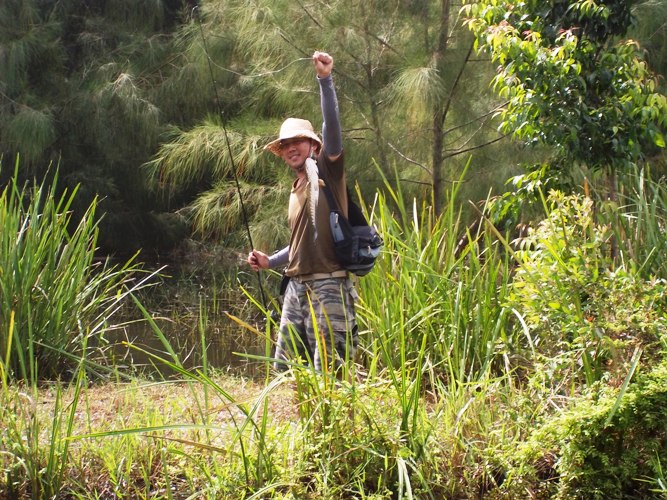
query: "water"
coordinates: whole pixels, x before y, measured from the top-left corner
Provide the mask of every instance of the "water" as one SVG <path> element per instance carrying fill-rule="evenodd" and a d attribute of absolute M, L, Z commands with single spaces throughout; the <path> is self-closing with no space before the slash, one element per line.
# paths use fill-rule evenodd
<path fill-rule="evenodd" d="M 242 319 L 258 329 L 262 335 L 258 334 L 240 326 L 223 313 L 212 316 L 208 316 L 200 328 L 200 318 L 194 314 L 180 315 L 174 318 L 172 310 L 172 317 L 158 317 L 154 320 L 157 327 L 177 355 L 179 361 L 185 368 L 194 369 L 203 367 L 205 354 L 208 366 L 242 376 L 261 377 L 265 372 L 265 362 L 247 357 L 247 355 L 267 357 L 267 349 L 263 319 Z M 171 371 L 165 364 L 155 359 L 144 351 L 173 362 L 173 357 L 148 320 L 142 319 L 129 321 L 109 332 L 106 336 L 112 346 L 111 351 L 116 365 L 133 367 L 143 372 L 158 373 L 166 375 Z M 269 357 L 272 353 L 272 347 L 268 346 Z"/>
<path fill-rule="evenodd" d="M 254 275 L 238 271 L 234 266 L 238 259 L 237 255 L 230 251 L 204 252 L 195 248 L 175 266 L 165 269 L 155 278 L 154 285 L 141 290 L 137 298 L 176 353 L 181 364 L 188 369 L 202 368 L 205 354 L 208 366 L 243 376 L 253 377 L 264 376 L 267 362 L 249 358 L 244 355 L 267 357 L 273 355 L 273 341 L 267 348 L 265 317 L 246 295 L 257 296 Z M 117 365 L 132 367 L 148 372 L 165 373 L 164 365 L 141 350 L 146 351 L 173 362 L 171 355 L 140 309 L 131 301 L 120 314 L 122 320 L 114 319 L 120 326 L 106 335 L 112 346 L 110 350 Z M 257 329 L 260 333 L 254 332 L 234 322 L 227 313 Z M 126 343 L 131 344 L 137 348 L 128 348 Z"/>

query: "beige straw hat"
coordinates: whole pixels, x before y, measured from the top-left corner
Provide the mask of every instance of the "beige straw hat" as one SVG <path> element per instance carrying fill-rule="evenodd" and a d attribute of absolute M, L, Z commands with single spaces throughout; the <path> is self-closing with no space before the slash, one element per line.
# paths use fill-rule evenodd
<path fill-rule="evenodd" d="M 280 145 L 281 141 L 296 138 L 308 138 L 316 141 L 321 146 L 322 142 L 318 136 L 314 131 L 312 124 L 307 120 L 295 118 L 288 118 L 281 125 L 278 138 L 264 146 L 264 150 L 267 150 L 280 157 Z"/>

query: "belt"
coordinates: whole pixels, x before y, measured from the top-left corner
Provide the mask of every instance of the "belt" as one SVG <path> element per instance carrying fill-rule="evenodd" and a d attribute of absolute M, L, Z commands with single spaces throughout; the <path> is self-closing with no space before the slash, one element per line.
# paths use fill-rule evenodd
<path fill-rule="evenodd" d="M 318 273 L 302 275 L 292 277 L 290 278 L 294 280 L 301 283 L 310 281 L 326 279 L 333 278 L 343 278 L 347 277 L 347 271 L 343 270 L 340 270 L 329 273 Z"/>

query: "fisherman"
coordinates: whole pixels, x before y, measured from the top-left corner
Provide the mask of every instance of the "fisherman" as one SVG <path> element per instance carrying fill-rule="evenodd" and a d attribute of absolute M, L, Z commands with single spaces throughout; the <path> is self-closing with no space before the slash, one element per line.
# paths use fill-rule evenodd
<path fill-rule="evenodd" d="M 282 158 L 295 174 L 289 201 L 288 220 L 291 232 L 289 245 L 270 256 L 253 248 L 248 257 L 248 262 L 254 271 L 286 266 L 285 274 L 290 279 L 285 292 L 275 359 L 275 368 L 280 371 L 287 369 L 286 361 L 307 360 L 319 371 L 332 371 L 344 365 L 353 358 L 358 342 L 358 336 L 353 303 L 358 297 L 348 274 L 336 260 L 329 222 L 329 208 L 326 196 L 319 191 L 326 185 L 339 207 L 348 207 L 341 132 L 337 98 L 332 78 L 333 59 L 328 53 L 316 51 L 312 57 L 319 86 L 323 124 L 321 141 L 308 120 L 288 117 L 281 125 L 278 137 L 263 148 Z"/>

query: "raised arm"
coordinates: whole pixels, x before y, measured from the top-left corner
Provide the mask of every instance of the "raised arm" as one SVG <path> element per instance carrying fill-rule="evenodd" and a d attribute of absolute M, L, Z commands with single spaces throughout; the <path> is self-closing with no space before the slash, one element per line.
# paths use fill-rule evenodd
<path fill-rule="evenodd" d="M 318 81 L 320 89 L 321 107 L 323 118 L 322 132 L 324 153 L 330 161 L 334 161 L 342 154 L 342 137 L 339 116 L 338 102 L 331 73 L 333 68 L 333 59 L 329 54 L 322 52 L 315 52 L 313 55 L 313 62 L 315 66 Z"/>

